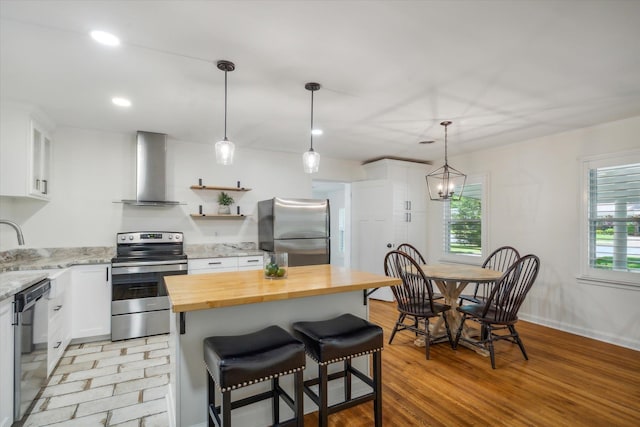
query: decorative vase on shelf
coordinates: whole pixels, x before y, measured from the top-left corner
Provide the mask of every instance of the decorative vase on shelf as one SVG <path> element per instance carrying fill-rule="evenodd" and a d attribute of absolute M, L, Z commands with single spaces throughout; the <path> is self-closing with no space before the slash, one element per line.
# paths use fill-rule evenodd
<path fill-rule="evenodd" d="M 218 208 L 218 214 L 230 214 L 230 206 L 226 205 L 220 205 Z"/>

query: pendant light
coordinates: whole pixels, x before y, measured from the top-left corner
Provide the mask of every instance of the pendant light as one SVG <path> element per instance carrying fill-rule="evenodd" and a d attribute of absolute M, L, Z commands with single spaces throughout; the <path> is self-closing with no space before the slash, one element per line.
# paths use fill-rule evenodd
<path fill-rule="evenodd" d="M 217 62 L 217 68 L 225 72 L 225 93 L 224 116 L 224 139 L 215 143 L 216 163 L 224 165 L 229 165 L 233 163 L 233 159 L 235 147 L 234 143 L 227 139 L 227 73 L 235 70 L 235 66 L 234 63 L 226 60 L 221 60 Z"/>
<path fill-rule="evenodd" d="M 313 123 L 313 92 L 319 90 L 321 86 L 317 83 L 310 82 L 305 84 L 305 89 L 311 91 L 311 118 L 310 141 L 310 149 L 303 154 L 303 165 L 305 173 L 314 173 L 318 172 L 319 168 L 320 158 L 320 154 L 314 151 L 313 144 L 313 136 L 314 132 Z"/>
<path fill-rule="evenodd" d="M 460 172 L 454 168 L 448 165 L 447 154 L 447 127 L 453 122 L 449 121 L 444 121 L 440 123 L 445 129 L 445 165 L 428 174 L 426 178 L 429 194 L 431 200 L 441 201 L 445 201 L 450 199 L 455 200 L 460 200 L 466 181 L 466 175 Z"/>

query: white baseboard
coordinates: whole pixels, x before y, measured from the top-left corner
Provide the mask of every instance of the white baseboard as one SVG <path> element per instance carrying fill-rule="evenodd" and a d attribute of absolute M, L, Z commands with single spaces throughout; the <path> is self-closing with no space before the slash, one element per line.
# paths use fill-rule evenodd
<path fill-rule="evenodd" d="M 535 316 L 519 313 L 518 317 L 522 320 L 560 330 L 566 332 L 601 341 L 627 348 L 634 350 L 640 350 L 640 341 L 635 339 L 629 339 L 625 337 L 586 329 L 547 319 Z"/>

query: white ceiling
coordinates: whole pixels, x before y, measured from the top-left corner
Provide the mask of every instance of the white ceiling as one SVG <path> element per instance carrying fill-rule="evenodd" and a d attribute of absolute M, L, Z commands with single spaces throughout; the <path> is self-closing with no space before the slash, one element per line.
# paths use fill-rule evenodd
<path fill-rule="evenodd" d="M 453 154 L 519 141 L 640 114 L 640 1 L 186 1 L 62 1 L 54 0 L 28 1 L 0 0 L 0 97 L 38 105 L 59 125 L 132 133 L 138 130 L 161 132 L 180 140 L 211 143 L 223 138 L 224 74 L 214 66 L 220 58 L 235 62 L 236 70 L 228 75 L 228 138 L 236 143 L 238 153 L 245 147 L 303 153 L 309 146 L 310 94 L 303 85 L 313 80 L 323 86 L 315 95 L 315 123 L 325 134 L 314 138 L 314 148 L 324 156 L 360 160 L 389 155 L 441 162 L 444 150 L 442 120 L 454 121 L 449 130 L 449 152 Z M 93 28 L 113 32 L 124 41 L 117 49 L 98 45 L 87 34 Z M 134 106 L 124 111 L 109 102 L 116 95 L 130 97 Z M 437 144 L 419 145 L 420 140 L 437 140 Z"/>

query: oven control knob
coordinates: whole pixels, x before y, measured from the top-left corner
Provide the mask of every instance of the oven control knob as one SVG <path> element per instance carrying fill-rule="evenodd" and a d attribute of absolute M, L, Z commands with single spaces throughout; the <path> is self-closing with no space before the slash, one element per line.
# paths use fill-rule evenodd
<path fill-rule="evenodd" d="M 168 237 L 170 239 L 174 238 L 173 237 L 173 235 L 169 234 Z"/>
<path fill-rule="evenodd" d="M 176 234 L 176 240 L 181 240 L 182 236 L 178 234 L 177 236 Z"/>
<path fill-rule="evenodd" d="M 124 240 L 122 241 L 126 240 L 126 236 L 125 235 L 121 235 L 120 238 L 120 240 Z"/>
<path fill-rule="evenodd" d="M 133 240 L 134 236 L 133 235 L 129 235 L 129 240 Z"/>

